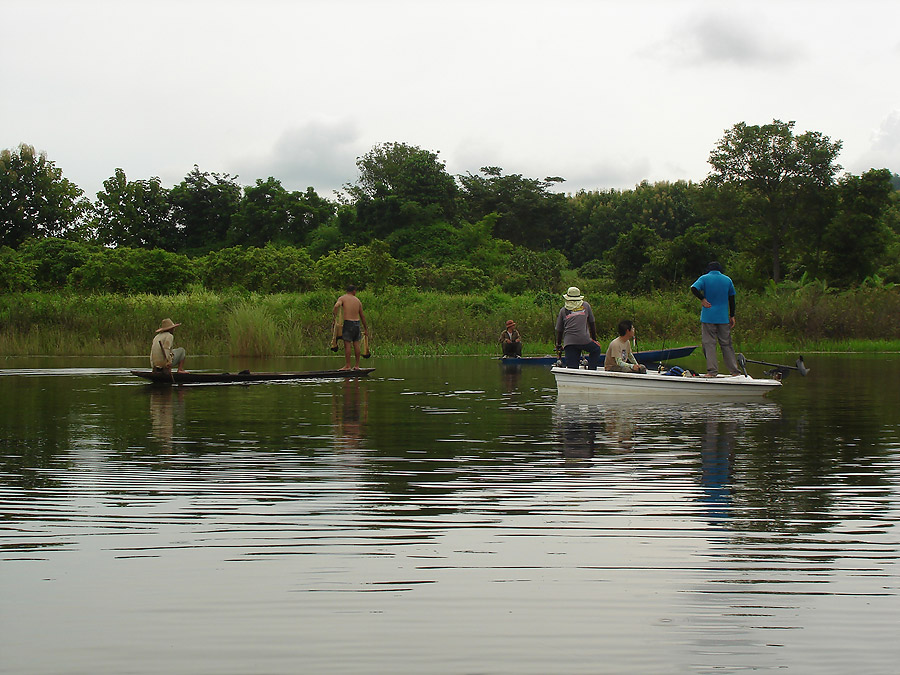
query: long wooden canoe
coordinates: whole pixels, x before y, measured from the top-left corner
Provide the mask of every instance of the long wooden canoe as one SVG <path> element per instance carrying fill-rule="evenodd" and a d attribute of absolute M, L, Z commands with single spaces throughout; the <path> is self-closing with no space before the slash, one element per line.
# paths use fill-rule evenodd
<path fill-rule="evenodd" d="M 255 372 L 243 371 L 238 373 L 216 372 L 192 372 L 182 373 L 174 372 L 170 373 L 145 370 L 131 370 L 132 374 L 158 384 L 193 384 L 216 383 L 234 383 L 293 380 L 298 379 L 319 379 L 364 377 L 376 369 L 373 368 L 363 368 L 356 370 L 339 370 L 288 372 Z"/>

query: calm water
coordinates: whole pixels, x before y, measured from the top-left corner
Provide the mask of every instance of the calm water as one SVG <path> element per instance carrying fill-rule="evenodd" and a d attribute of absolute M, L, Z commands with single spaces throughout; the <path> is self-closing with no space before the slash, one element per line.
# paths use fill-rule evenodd
<path fill-rule="evenodd" d="M 0 593 L 0 673 L 730 673 L 750 670 L 808 673 L 892 673 L 900 656 L 900 534 L 900 357 L 807 356 L 809 378 L 791 377 L 773 397 L 746 403 L 650 402 L 645 404 L 559 400 L 549 370 L 533 366 L 509 373 L 488 358 L 371 359 L 377 371 L 367 380 L 155 388 L 126 373 L 145 361 L 0 359 Z M 193 359 L 192 368 L 303 370 L 331 366 L 335 359 L 283 359 L 254 364 Z"/>

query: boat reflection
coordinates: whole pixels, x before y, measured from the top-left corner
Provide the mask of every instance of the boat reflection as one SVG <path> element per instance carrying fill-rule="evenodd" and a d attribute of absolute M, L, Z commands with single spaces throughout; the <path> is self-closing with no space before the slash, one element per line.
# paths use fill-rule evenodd
<path fill-rule="evenodd" d="M 585 403 L 577 397 L 559 397 L 553 411 L 554 434 L 562 455 L 567 458 L 589 458 L 599 454 L 617 454 L 643 452 L 699 451 L 703 500 L 713 504 L 728 503 L 731 493 L 731 477 L 735 444 L 748 427 L 781 419 L 780 404 L 770 401 L 720 401 L 622 400 Z"/>

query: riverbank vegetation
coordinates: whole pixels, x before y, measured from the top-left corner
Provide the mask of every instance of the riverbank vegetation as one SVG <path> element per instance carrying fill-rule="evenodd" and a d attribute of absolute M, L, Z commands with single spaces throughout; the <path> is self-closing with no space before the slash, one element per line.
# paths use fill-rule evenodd
<path fill-rule="evenodd" d="M 184 336 L 194 353 L 300 354 L 321 352 L 335 293 L 349 283 L 357 284 L 373 320 L 373 341 L 386 353 L 471 353 L 491 349 L 500 326 L 510 317 L 543 352 L 552 347 L 552 319 L 565 288 L 575 284 L 592 300 L 603 335 L 625 315 L 638 320 L 639 336 L 658 345 L 697 341 L 697 306 L 686 289 L 712 259 L 720 261 L 738 288 L 738 339 L 755 346 L 857 345 L 856 340 L 892 341 L 900 338 L 895 322 L 900 275 L 900 176 L 885 168 L 844 175 L 836 161 L 842 144 L 816 131 L 796 133 L 792 121 L 760 125 L 734 124 L 709 153 L 710 173 L 704 182 L 644 182 L 629 190 L 562 192 L 563 177 L 530 178 L 491 166 L 453 177 L 437 153 L 402 143 L 382 143 L 358 159 L 359 176 L 331 201 L 312 190 L 290 191 L 274 176 L 241 186 L 235 176 L 205 172 L 195 166 L 178 185 L 166 189 L 157 178 L 131 180 L 118 168 L 91 202 L 50 159 L 26 144 L 0 154 L 0 352 L 8 354 L 143 353 L 148 332 L 164 316 L 186 321 Z"/>
<path fill-rule="evenodd" d="M 183 323 L 176 340 L 193 354 L 245 356 L 328 355 L 332 308 L 337 291 L 320 290 L 296 294 L 218 293 L 195 289 L 172 295 L 73 294 L 32 292 L 0 295 L 0 353 L 8 355 L 142 355 L 163 316 Z M 375 355 L 497 354 L 497 341 L 506 319 L 513 318 L 524 338 L 526 355 L 551 354 L 554 341 L 553 325 L 561 297 L 545 292 L 512 295 L 501 292 L 454 294 L 392 287 L 360 293 L 371 328 L 372 348 Z M 818 284 L 785 284 L 740 295 L 737 327 L 734 334 L 736 346 L 743 351 L 900 351 L 900 296 L 895 289 L 869 285 L 846 291 L 834 291 Z M 612 340 L 620 318 L 635 317 L 639 349 L 646 349 L 699 343 L 698 301 L 683 289 L 657 292 L 637 297 L 602 291 L 589 293 L 602 341 Z"/>

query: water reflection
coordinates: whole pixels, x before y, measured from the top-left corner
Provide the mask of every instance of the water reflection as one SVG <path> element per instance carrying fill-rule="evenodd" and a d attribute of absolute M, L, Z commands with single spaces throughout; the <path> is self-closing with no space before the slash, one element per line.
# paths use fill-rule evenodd
<path fill-rule="evenodd" d="M 368 420 L 368 400 L 369 392 L 367 387 L 361 384 L 358 378 L 348 378 L 341 383 L 341 387 L 332 394 L 332 419 L 334 428 L 335 446 L 342 449 L 358 449 L 365 437 Z"/>
<path fill-rule="evenodd" d="M 148 392 L 151 432 L 152 437 L 159 441 L 163 452 L 172 452 L 173 440 L 176 418 L 183 419 L 184 415 L 184 403 L 186 387 L 166 386 L 162 387 L 148 386 L 143 389 Z"/>

